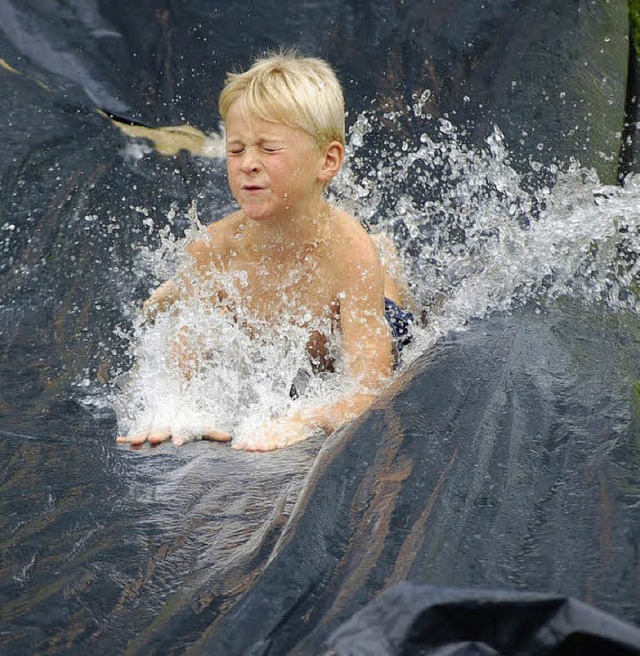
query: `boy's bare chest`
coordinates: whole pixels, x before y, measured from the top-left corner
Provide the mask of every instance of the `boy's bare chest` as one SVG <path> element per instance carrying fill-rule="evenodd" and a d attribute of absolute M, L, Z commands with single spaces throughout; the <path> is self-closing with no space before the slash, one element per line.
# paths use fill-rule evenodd
<path fill-rule="evenodd" d="M 250 322 L 252 318 L 274 325 L 278 325 L 286 322 L 301 325 L 308 325 L 329 315 L 335 300 L 335 290 L 327 263 L 311 253 L 298 258 L 274 257 L 265 256 L 252 259 L 238 258 L 229 262 L 228 270 L 228 283 L 231 287 L 229 297 L 233 297 L 237 310 Z"/>

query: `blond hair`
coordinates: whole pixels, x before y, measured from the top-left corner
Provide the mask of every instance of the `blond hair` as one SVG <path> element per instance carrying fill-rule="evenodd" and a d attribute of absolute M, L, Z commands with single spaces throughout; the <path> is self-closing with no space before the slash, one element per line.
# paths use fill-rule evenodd
<path fill-rule="evenodd" d="M 229 73 L 219 99 L 219 112 L 225 121 L 230 108 L 236 101 L 240 101 L 242 111 L 245 115 L 300 128 L 309 133 L 321 148 L 335 140 L 345 145 L 345 112 L 342 88 L 334 72 L 328 63 L 321 59 L 301 56 L 295 51 L 285 51 L 256 59 L 250 69 L 242 73 Z"/>

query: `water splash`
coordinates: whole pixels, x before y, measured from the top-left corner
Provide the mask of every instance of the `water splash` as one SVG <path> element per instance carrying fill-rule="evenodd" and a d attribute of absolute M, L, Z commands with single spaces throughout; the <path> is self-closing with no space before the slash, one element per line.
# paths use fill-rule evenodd
<path fill-rule="evenodd" d="M 410 286 L 427 324 L 416 347 L 421 351 L 450 330 L 461 330 L 470 319 L 530 302 L 541 304 L 565 294 L 586 302 L 603 302 L 616 309 L 638 309 L 638 254 L 640 250 L 640 181 L 630 176 L 623 187 L 602 186 L 594 172 L 581 168 L 577 160 L 544 166 L 533 157 L 515 167 L 501 131 L 495 125 L 483 148 L 468 146 L 466 130 L 457 128 L 447 119 L 431 117 L 422 110 L 424 98 L 418 98 L 405 114 L 372 112 L 359 116 L 350 133 L 350 157 L 334 188 L 335 200 L 350 208 L 373 231 L 381 231 L 393 237 L 408 272 Z M 413 141 L 406 136 L 411 130 L 421 136 Z"/>
<path fill-rule="evenodd" d="M 171 312 L 160 315 L 152 326 L 139 326 L 132 347 L 136 365 L 129 374 L 125 393 L 118 396 L 116 402 L 121 425 L 130 435 L 143 431 L 150 426 L 169 427 L 186 439 L 198 437 L 208 427 L 234 434 L 238 441 L 250 441 L 260 423 L 287 411 L 295 402 L 290 393 L 294 379 L 310 367 L 306 348 L 307 330 L 288 323 L 282 330 L 265 331 L 259 336 L 247 334 L 230 315 L 207 307 L 196 298 L 177 303 Z M 194 374 L 187 379 L 173 354 L 177 338 L 186 326 L 189 343 L 197 345 Z M 304 397 L 307 403 L 329 398 L 337 392 L 336 382 L 320 376 L 310 376 Z"/>
<path fill-rule="evenodd" d="M 310 322 L 310 317 L 303 317 L 304 327 L 294 318 L 283 317 L 279 326 L 259 325 L 254 318 L 250 321 L 251 334 L 245 329 L 238 290 L 243 285 L 234 279 L 240 274 L 228 274 L 212 269 L 215 287 L 210 287 L 208 280 L 192 280 L 193 289 L 189 297 L 174 303 L 170 310 L 159 314 L 153 323 L 147 325 L 141 316 L 136 319 L 129 339 L 133 369 L 118 379 L 120 389 L 113 401 L 119 420 L 119 431 L 130 435 L 143 432 L 151 427 L 169 429 L 180 436 L 178 442 L 196 438 L 209 428 L 233 434 L 236 442 L 246 443 L 258 438 L 259 425 L 270 419 L 284 414 L 295 404 L 315 404 L 337 398 L 346 383 L 340 375 L 342 369 L 338 334 L 329 340 L 328 348 L 335 363 L 336 376 L 313 375 L 306 346 L 310 330 L 331 334 L 328 318 Z M 182 240 L 176 240 L 167 225 L 161 236 L 161 247 L 153 251 L 145 249 L 140 258 L 159 277 L 172 277 L 192 261 L 186 249 L 194 239 L 208 239 L 205 229 L 199 220 L 196 208 L 193 204 L 190 211 L 191 226 Z M 212 289 L 225 289 L 228 308 L 213 307 L 210 301 Z M 304 401 L 295 399 L 300 390 L 292 394 L 292 385 L 304 383 Z M 187 345 L 188 354 L 176 347 L 180 341 Z"/>
<path fill-rule="evenodd" d="M 359 218 L 372 231 L 391 236 L 400 254 L 423 322 L 416 329 L 417 340 L 406 351 L 402 369 L 448 331 L 463 329 L 470 319 L 526 303 L 543 304 L 564 295 L 621 309 L 638 309 L 638 255 L 640 251 L 640 181 L 630 177 L 623 187 L 602 186 L 594 172 L 583 170 L 577 161 L 544 166 L 532 156 L 525 166 L 513 164 L 502 134 L 496 126 L 481 148 L 466 144 L 466 132 L 444 117 L 434 118 L 423 110 L 429 94 L 422 94 L 405 113 L 372 111 L 359 115 L 349 134 L 348 160 L 332 187 L 332 199 Z M 261 421 L 291 408 L 290 386 L 299 371 L 308 368 L 305 331 L 293 325 L 271 332 L 267 338 L 253 341 L 228 318 L 194 302 L 178 306 L 179 312 L 160 316 L 153 328 L 136 321 L 130 340 L 136 367 L 128 375 L 128 383 L 114 397 L 121 430 L 133 433 L 151 423 L 177 426 L 184 435 L 197 435 L 202 428 L 213 427 L 249 439 Z M 161 235 L 161 248 L 141 253 L 141 268 L 162 279 L 172 276 L 188 242 L 202 232 L 196 212 L 192 207 L 186 241 L 175 240 L 168 225 Z M 178 332 L 186 324 L 196 334 L 205 357 L 197 375 L 187 382 L 168 357 Z M 308 399 L 327 401 L 341 392 L 340 377 L 313 377 Z"/>

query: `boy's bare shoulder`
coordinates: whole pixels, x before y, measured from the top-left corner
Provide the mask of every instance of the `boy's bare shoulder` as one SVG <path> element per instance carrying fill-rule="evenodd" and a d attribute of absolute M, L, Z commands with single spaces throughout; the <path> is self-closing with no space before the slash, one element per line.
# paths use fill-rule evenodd
<path fill-rule="evenodd" d="M 353 216 L 342 210 L 335 210 L 333 220 L 333 225 L 331 226 L 333 255 L 347 267 L 351 266 L 355 263 L 368 264 L 377 264 L 379 259 L 377 249 L 367 230 Z"/>
<path fill-rule="evenodd" d="M 228 253 L 231 247 L 233 237 L 237 234 L 238 228 L 241 222 L 241 212 L 237 211 L 207 226 L 204 237 L 194 240 L 188 247 L 188 251 L 195 259 L 197 264 L 203 265 L 215 262 L 219 264 L 221 260 L 225 260 Z"/>

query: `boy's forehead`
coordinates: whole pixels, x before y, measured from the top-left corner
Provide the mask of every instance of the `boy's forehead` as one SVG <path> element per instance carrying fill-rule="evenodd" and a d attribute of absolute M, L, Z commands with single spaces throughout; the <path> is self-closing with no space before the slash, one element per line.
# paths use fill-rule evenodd
<path fill-rule="evenodd" d="M 249 137 L 256 138 L 283 138 L 290 135 L 298 137 L 305 130 L 279 122 L 259 117 L 239 111 L 235 112 L 229 111 L 225 124 L 226 140 Z"/>

